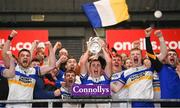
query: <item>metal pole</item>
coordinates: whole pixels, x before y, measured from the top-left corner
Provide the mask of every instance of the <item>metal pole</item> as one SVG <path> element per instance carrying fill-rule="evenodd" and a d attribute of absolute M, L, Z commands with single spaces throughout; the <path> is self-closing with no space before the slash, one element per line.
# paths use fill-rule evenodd
<path fill-rule="evenodd" d="M 131 108 L 131 101 L 127 101 L 127 108 Z"/>
<path fill-rule="evenodd" d="M 48 102 L 48 108 L 53 108 L 53 102 L 49 101 Z"/>

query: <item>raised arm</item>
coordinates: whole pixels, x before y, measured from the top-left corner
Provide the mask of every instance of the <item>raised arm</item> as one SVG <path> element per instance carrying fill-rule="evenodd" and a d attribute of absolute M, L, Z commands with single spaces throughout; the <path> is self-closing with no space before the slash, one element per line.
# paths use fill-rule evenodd
<path fill-rule="evenodd" d="M 160 53 L 161 54 L 157 55 L 158 59 L 162 62 L 165 57 L 166 57 L 167 53 L 167 49 L 164 39 L 162 32 L 160 30 L 156 30 L 154 33 L 158 38 L 160 42 Z"/>
<path fill-rule="evenodd" d="M 124 86 L 124 84 L 119 81 L 115 81 L 117 82 L 112 82 L 110 83 L 111 91 L 115 93 L 121 90 Z"/>
<path fill-rule="evenodd" d="M 162 66 L 162 64 L 154 53 L 152 47 L 150 39 L 150 35 L 152 31 L 152 28 L 147 28 L 145 31 L 146 37 L 145 38 L 146 44 L 146 48 L 147 54 L 150 60 L 157 71 L 161 71 L 160 70 Z"/>
<path fill-rule="evenodd" d="M 63 62 L 64 64 L 68 59 L 69 58 L 65 55 L 61 55 L 59 59 L 58 59 L 56 63 L 56 67 L 59 68 Z"/>
<path fill-rule="evenodd" d="M 146 29 L 145 28 L 145 32 L 146 38 L 145 36 L 146 42 L 146 48 L 147 54 L 148 56 L 152 55 L 152 57 L 150 57 L 155 59 L 156 57 L 154 54 L 151 43 L 150 38 L 150 36 L 152 32 L 152 28 L 150 27 Z"/>
<path fill-rule="evenodd" d="M 34 54 L 34 50 L 36 49 L 39 42 L 39 40 L 34 40 L 34 43 L 33 41 L 32 46 L 30 50 L 31 55 L 31 59 L 32 59 Z"/>
<path fill-rule="evenodd" d="M 111 68 L 112 64 L 111 66 L 112 61 L 111 63 L 111 58 L 109 53 L 105 42 L 103 41 L 105 40 L 101 40 L 101 44 L 103 53 L 106 63 L 105 69 L 105 73 L 108 77 L 109 79 L 111 76 L 111 74 L 112 70 Z"/>
<path fill-rule="evenodd" d="M 61 49 L 62 47 L 62 46 L 61 42 L 56 42 L 56 43 L 53 48 L 54 54 L 56 54 L 57 49 Z M 62 62 L 62 57 L 61 57 L 57 60 L 56 65 L 56 67 L 59 68 Z"/>
<path fill-rule="evenodd" d="M 15 60 L 12 56 L 11 52 L 9 52 L 7 53 L 10 59 L 10 65 L 9 69 L 5 69 L 3 72 L 3 76 L 7 78 L 11 78 L 15 76 Z"/>
<path fill-rule="evenodd" d="M 40 71 L 41 75 L 45 74 L 49 72 L 56 67 L 56 60 L 55 55 L 51 44 L 49 41 L 45 43 L 45 44 L 49 51 L 49 65 L 42 66 L 40 67 Z"/>
<path fill-rule="evenodd" d="M 87 74 L 88 69 L 86 64 L 87 64 L 89 56 L 89 51 L 87 50 L 82 56 L 79 62 L 80 62 L 80 73 L 83 74 Z"/>
<path fill-rule="evenodd" d="M 8 68 L 10 65 L 10 59 L 7 53 L 10 49 L 10 44 L 12 40 L 17 34 L 18 33 L 14 30 L 13 29 L 8 37 L 8 40 L 6 41 L 2 50 L 2 58 L 6 67 Z"/>
<path fill-rule="evenodd" d="M 53 48 L 54 53 L 56 53 L 57 48 L 58 49 L 61 49 L 62 47 L 62 43 L 58 41 L 58 43 L 57 41 Z"/>

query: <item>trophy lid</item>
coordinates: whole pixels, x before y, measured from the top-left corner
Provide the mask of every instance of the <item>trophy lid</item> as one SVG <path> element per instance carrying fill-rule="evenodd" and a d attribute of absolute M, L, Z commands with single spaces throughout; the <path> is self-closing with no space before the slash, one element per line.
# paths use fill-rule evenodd
<path fill-rule="evenodd" d="M 93 43 L 92 41 L 89 45 L 89 51 L 94 54 L 96 54 L 100 52 L 101 50 L 101 46 L 99 42 L 95 41 Z"/>

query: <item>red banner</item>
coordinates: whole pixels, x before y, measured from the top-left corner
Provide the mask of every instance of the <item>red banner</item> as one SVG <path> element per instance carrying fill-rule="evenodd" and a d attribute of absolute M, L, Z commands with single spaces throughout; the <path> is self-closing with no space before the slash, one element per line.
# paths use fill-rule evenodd
<path fill-rule="evenodd" d="M 32 42 L 35 40 L 39 40 L 40 42 L 44 42 L 48 41 L 48 30 L 16 30 L 18 33 L 16 37 L 15 36 L 11 43 L 11 47 L 10 48 L 13 54 L 17 55 L 19 50 L 23 49 L 21 48 L 25 48 L 29 50 L 30 50 L 32 46 Z M 11 32 L 11 30 L 0 30 L 0 43 L 3 44 L 4 44 L 8 37 Z M 1 53 L 1 48 L 0 50 L 0 55 Z M 1 60 L 1 55 L 0 58 Z"/>
<path fill-rule="evenodd" d="M 145 36 L 144 29 L 134 29 L 129 30 L 125 29 L 127 30 L 107 30 L 106 33 L 106 40 L 109 46 L 109 48 L 113 48 L 113 47 L 119 52 L 117 53 L 121 53 L 123 52 L 128 54 L 132 47 L 132 42 L 136 40 L 139 40 L 140 42 L 140 47 L 143 51 L 143 55 L 145 52 Z M 167 48 L 174 49 L 180 54 L 180 29 L 161 29 L 161 30 L 163 34 L 164 38 L 165 39 Z M 159 52 L 160 47 L 159 46 L 159 42 L 158 38 L 154 35 L 154 31 L 153 30 L 151 37 L 151 41 L 153 48 L 154 51 L 155 49 L 155 52 Z"/>

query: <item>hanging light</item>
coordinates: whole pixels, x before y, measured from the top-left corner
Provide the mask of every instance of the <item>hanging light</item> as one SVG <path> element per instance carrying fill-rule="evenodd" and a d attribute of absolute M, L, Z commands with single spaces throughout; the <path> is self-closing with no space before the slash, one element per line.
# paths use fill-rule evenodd
<path fill-rule="evenodd" d="M 160 10 L 156 10 L 154 13 L 155 18 L 161 18 L 163 14 L 162 13 Z"/>

